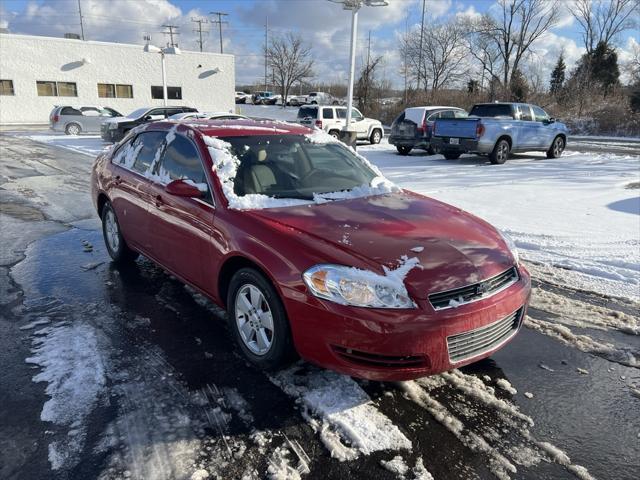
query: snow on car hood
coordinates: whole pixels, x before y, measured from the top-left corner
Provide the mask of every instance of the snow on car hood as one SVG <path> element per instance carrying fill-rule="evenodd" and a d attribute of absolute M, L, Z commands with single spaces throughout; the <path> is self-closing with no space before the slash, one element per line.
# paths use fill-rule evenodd
<path fill-rule="evenodd" d="M 384 275 L 384 268 L 394 269 L 399 266 L 398 260 L 404 257 L 417 258 L 421 268 L 410 269 L 404 281 L 413 297 L 425 298 L 431 293 L 461 287 L 493 276 L 513 266 L 513 259 L 501 236 L 491 225 L 472 215 L 456 208 L 412 192 L 403 191 L 371 197 L 357 198 L 317 205 L 290 206 L 286 208 L 255 210 L 246 213 L 298 230 L 311 249 L 317 250 L 321 256 L 344 258 L 346 252 L 354 258 L 353 266 L 370 269 Z M 336 262 L 334 258 L 325 258 L 324 263 Z"/>

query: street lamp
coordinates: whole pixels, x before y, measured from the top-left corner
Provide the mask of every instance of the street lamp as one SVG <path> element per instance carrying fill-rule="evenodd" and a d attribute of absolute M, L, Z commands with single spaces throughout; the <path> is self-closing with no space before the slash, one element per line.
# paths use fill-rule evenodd
<path fill-rule="evenodd" d="M 389 4 L 388 0 L 328 0 L 334 3 L 339 3 L 343 5 L 343 9 L 352 11 L 351 39 L 350 48 L 350 70 L 348 90 L 346 123 L 342 133 L 342 140 L 349 145 L 355 147 L 357 137 L 356 132 L 351 126 L 353 103 L 353 94 L 355 67 L 355 60 L 358 11 L 364 6 L 376 7 L 385 6 Z"/>
<path fill-rule="evenodd" d="M 178 55 L 181 53 L 178 47 L 171 46 L 171 47 L 160 48 L 150 44 L 146 43 L 144 47 L 143 51 L 149 53 L 159 53 L 161 57 L 162 73 L 163 95 L 163 103 L 166 108 L 167 104 L 167 89 L 166 76 L 165 55 L 168 54 Z"/>

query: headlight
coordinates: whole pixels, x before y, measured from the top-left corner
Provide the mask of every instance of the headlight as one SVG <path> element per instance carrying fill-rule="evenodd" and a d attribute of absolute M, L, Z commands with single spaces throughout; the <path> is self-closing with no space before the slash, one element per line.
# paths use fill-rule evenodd
<path fill-rule="evenodd" d="M 118 128 L 118 124 L 116 123 L 109 123 L 108 129 L 110 130 L 114 130 Z"/>
<path fill-rule="evenodd" d="M 519 263 L 519 255 L 516 244 L 515 243 L 511 237 L 505 233 L 501 231 L 499 231 L 499 232 L 507 245 L 513 257 L 516 264 L 517 266 Z"/>
<path fill-rule="evenodd" d="M 303 280 L 314 296 L 341 304 L 361 307 L 380 308 L 415 308 L 416 306 L 409 296 L 404 285 L 397 280 L 369 271 L 345 266 L 324 264 L 314 266 L 303 273 Z"/>

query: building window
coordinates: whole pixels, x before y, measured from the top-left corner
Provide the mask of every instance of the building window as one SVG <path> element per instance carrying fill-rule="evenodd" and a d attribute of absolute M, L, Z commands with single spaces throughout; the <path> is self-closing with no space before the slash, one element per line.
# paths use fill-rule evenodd
<path fill-rule="evenodd" d="M 0 95 L 15 95 L 14 91 L 13 82 L 12 80 L 0 80 Z"/>
<path fill-rule="evenodd" d="M 37 81 L 37 90 L 38 96 L 50 96 L 73 97 L 77 97 L 77 88 L 76 83 L 72 82 L 39 81 Z"/>
<path fill-rule="evenodd" d="M 182 92 L 181 87 L 173 87 L 167 86 L 167 99 L 175 99 L 179 100 L 182 99 Z M 163 99 L 163 86 L 151 86 L 151 95 L 153 99 Z"/>
<path fill-rule="evenodd" d="M 101 98 L 133 98 L 133 93 L 131 85 L 119 84 L 111 84 L 97 83 L 98 91 L 98 96 Z"/>

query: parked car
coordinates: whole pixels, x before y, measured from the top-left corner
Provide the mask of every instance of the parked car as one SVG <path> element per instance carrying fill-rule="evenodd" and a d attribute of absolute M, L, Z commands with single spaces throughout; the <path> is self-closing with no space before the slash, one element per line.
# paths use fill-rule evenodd
<path fill-rule="evenodd" d="M 305 105 L 307 102 L 307 96 L 303 95 L 292 95 L 287 97 L 287 105 L 290 106 L 296 106 Z"/>
<path fill-rule="evenodd" d="M 251 99 L 251 95 L 247 93 L 239 91 L 235 91 L 235 103 L 238 104 L 243 104 L 247 103 L 248 100 Z"/>
<path fill-rule="evenodd" d="M 339 101 L 330 94 L 325 92 L 310 92 L 306 98 L 306 103 L 313 105 L 319 104 L 328 105 L 338 105 Z"/>
<path fill-rule="evenodd" d="M 49 116 L 49 121 L 50 129 L 57 131 L 62 131 L 69 135 L 77 135 L 81 133 L 93 133 L 100 132 L 102 122 L 108 118 L 123 117 L 118 111 L 109 107 L 97 106 L 74 106 L 65 105 L 54 107 Z"/>
<path fill-rule="evenodd" d="M 281 100 L 281 95 L 277 95 L 270 91 L 258 91 L 253 94 L 252 100 L 253 104 L 260 105 L 275 105 L 280 98 Z"/>
<path fill-rule="evenodd" d="M 463 118 L 467 116 L 467 112 L 462 109 L 454 107 L 438 106 L 427 106 L 423 107 L 413 107 L 405 109 L 393 122 L 391 126 L 391 132 L 389 138 L 389 143 L 396 146 L 398 153 L 402 155 L 408 155 L 412 149 L 417 148 L 427 150 L 431 156 L 435 153 L 430 144 L 434 121 L 440 118 Z"/>
<path fill-rule="evenodd" d="M 230 120 L 249 119 L 249 117 L 239 114 L 232 113 L 228 112 L 185 112 L 181 113 L 177 113 L 167 118 L 170 120 L 204 119 L 213 120 Z"/>
<path fill-rule="evenodd" d="M 315 127 L 323 130 L 335 138 L 339 138 L 340 132 L 346 124 L 346 116 L 347 108 L 342 106 L 325 105 L 321 106 L 315 105 L 302 106 L 298 111 L 297 118 L 298 123 L 311 128 Z M 359 110 L 353 108 L 351 125 L 357 130 L 357 139 L 362 140 L 367 140 L 373 144 L 378 144 L 383 137 L 384 131 L 382 124 L 379 120 L 364 117 Z"/>
<path fill-rule="evenodd" d="M 503 164 L 512 152 L 539 151 L 545 152 L 548 158 L 559 158 L 566 147 L 568 132 L 567 127 L 549 116 L 543 109 L 538 106 L 521 103 L 497 103 L 482 103 L 474 106 L 466 119 L 436 119 L 431 145 L 443 153 L 446 159 L 456 159 L 463 153 L 487 154 L 492 164 Z"/>
<path fill-rule="evenodd" d="M 259 368 L 274 369 L 286 364 L 296 353 L 307 361 L 354 376 L 378 380 L 411 379 L 456 368 L 487 357 L 510 341 L 521 327 L 530 294 L 530 277 L 510 240 L 483 220 L 433 199 L 395 187 L 368 164 L 339 142 L 308 137 L 314 131 L 298 125 L 278 123 L 267 124 L 244 120 L 233 123 L 213 121 L 198 124 L 155 121 L 131 132 L 119 145 L 97 157 L 92 173 L 92 198 L 102 223 L 107 250 L 114 262 L 131 262 L 141 253 L 228 311 L 229 329 L 244 357 Z"/>
<path fill-rule="evenodd" d="M 120 117 L 106 120 L 102 123 L 100 132 L 103 140 L 109 142 L 116 142 L 120 140 L 132 129 L 142 124 L 149 122 L 166 118 L 179 113 L 190 112 L 198 112 L 195 108 L 183 106 L 168 106 L 166 107 L 146 107 L 135 110 L 125 117 Z"/>

